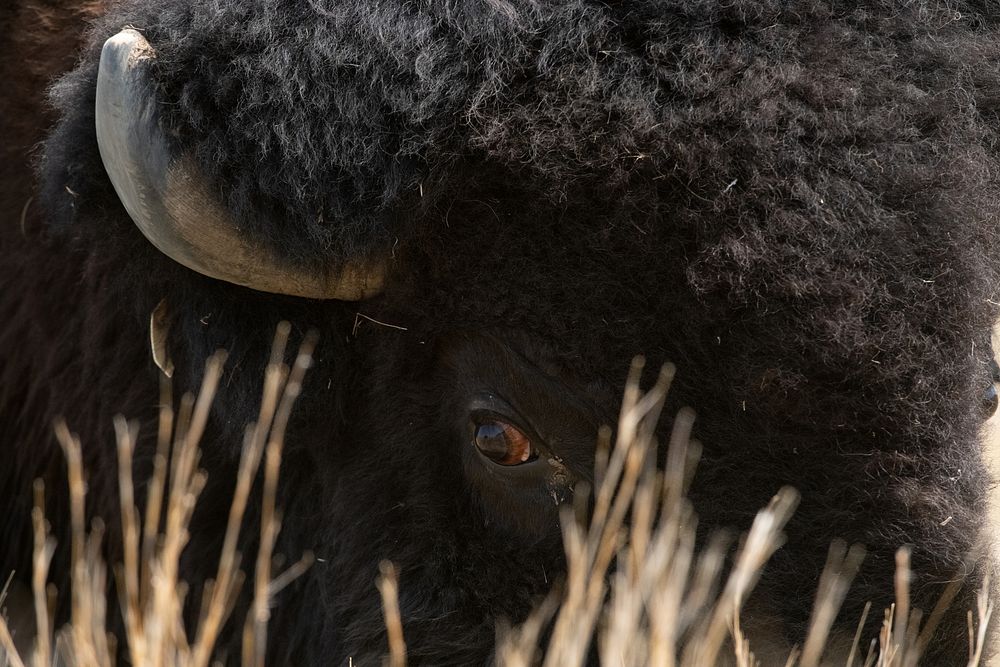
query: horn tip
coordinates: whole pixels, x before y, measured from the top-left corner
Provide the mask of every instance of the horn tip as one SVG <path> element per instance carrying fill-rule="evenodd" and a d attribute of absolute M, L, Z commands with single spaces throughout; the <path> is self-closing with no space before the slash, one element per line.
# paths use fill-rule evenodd
<path fill-rule="evenodd" d="M 138 31 L 133 28 L 125 28 L 106 40 L 102 48 L 102 62 L 107 57 L 129 61 L 133 61 L 140 58 L 146 58 L 155 56 L 155 52 L 144 36 Z"/>

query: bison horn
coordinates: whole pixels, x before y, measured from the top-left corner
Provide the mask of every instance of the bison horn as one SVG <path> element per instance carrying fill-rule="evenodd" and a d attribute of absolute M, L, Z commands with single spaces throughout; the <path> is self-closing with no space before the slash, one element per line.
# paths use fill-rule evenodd
<path fill-rule="evenodd" d="M 191 155 L 172 155 L 161 127 L 156 98 L 147 71 L 156 52 L 139 32 L 127 28 L 105 42 L 101 55 L 96 92 L 96 133 L 102 161 L 120 200 L 139 229 L 160 251 L 179 263 L 203 275 L 262 291 L 321 299 L 359 300 L 376 295 L 383 287 L 384 263 L 349 263 L 332 272 L 308 271 L 281 260 L 265 248 L 241 237 L 233 220 L 213 193 Z"/>

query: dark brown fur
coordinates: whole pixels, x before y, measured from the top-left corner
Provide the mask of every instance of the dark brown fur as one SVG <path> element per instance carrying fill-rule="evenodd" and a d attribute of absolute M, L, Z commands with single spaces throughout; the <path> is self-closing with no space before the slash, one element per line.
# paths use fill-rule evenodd
<path fill-rule="evenodd" d="M 294 664 L 376 656 L 385 648 L 373 580 L 381 557 L 401 564 L 404 624 L 414 662 L 467 664 L 489 659 L 497 618 L 522 618 L 562 565 L 554 506 L 530 475 L 487 467 L 471 448 L 470 427 L 476 401 L 500 400 L 504 418 L 525 420 L 579 481 L 591 475 L 595 425 L 612 420 L 628 363 L 637 352 L 680 368 L 671 406 L 694 405 L 706 454 L 691 493 L 703 527 L 744 527 L 781 484 L 798 486 L 803 502 L 759 590 L 799 641 L 829 542 L 835 537 L 865 543 L 870 552 L 839 623 L 851 629 L 865 600 L 880 608 L 891 602 L 895 549 L 913 544 L 914 606 L 929 610 L 948 580 L 968 576 L 935 642 L 929 664 L 965 663 L 965 614 L 989 564 L 969 559 L 981 528 L 988 481 L 978 439 L 980 398 L 989 381 L 988 333 L 1000 302 L 997 129 L 1000 125 L 1000 17 L 985 3 L 731 2 L 387 2 L 130 0 L 97 20 L 78 63 L 51 91 L 58 118 L 40 153 L 40 185 L 23 234 L 18 219 L 31 192 L 23 165 L 48 122 L 38 93 L 47 75 L 68 66 L 81 13 L 57 20 L 56 4 L 4 14 L 12 38 L 0 60 L 18 87 L 10 101 L 31 113 L 2 115 L 15 140 L 5 147 L 0 309 L 0 426 L 3 430 L 0 509 L 17 520 L 2 525 L 0 571 L 26 565 L 28 488 L 36 475 L 57 484 L 62 466 L 48 429 L 59 414 L 84 437 L 94 511 L 115 522 L 111 416 L 119 411 L 144 423 L 138 474 L 147 469 L 159 379 L 146 348 L 148 314 L 165 297 L 173 311 L 170 341 L 177 391 L 196 389 L 205 357 L 220 346 L 231 351 L 224 386 L 205 441 L 210 483 L 184 567 L 197 587 L 215 553 L 243 427 L 255 413 L 262 369 L 277 321 L 291 321 L 294 341 L 315 328 L 322 345 L 292 428 L 282 501 L 286 518 L 280 550 L 289 559 L 314 548 L 324 561 L 275 610 L 275 656 Z M 128 219 L 106 178 L 94 140 L 94 84 L 100 45 L 125 25 L 137 26 L 160 53 L 152 74 L 177 150 L 191 150 L 246 234 L 307 269 L 367 252 L 391 257 L 386 293 L 365 303 L 317 302 L 252 292 L 190 273 L 155 250 Z"/>

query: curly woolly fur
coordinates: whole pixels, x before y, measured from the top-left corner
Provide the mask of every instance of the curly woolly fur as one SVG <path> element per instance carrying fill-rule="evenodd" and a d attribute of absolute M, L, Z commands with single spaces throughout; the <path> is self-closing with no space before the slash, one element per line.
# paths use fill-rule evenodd
<path fill-rule="evenodd" d="M 220 346 L 230 351 L 226 378 L 206 442 L 210 483 L 184 567 L 196 585 L 216 550 L 242 428 L 253 416 L 274 324 L 290 320 L 296 340 L 313 327 L 323 341 L 293 428 L 282 496 L 285 513 L 281 550 L 292 559 L 309 547 L 324 559 L 275 609 L 274 661 L 301 664 L 373 657 L 385 648 L 374 576 L 383 556 L 401 565 L 405 631 L 414 663 L 468 664 L 489 659 L 497 618 L 522 618 L 561 563 L 555 516 L 470 475 L 463 430 L 469 393 L 504 385 L 509 401 L 528 406 L 576 476 L 585 478 L 592 462 L 590 426 L 613 416 L 628 362 L 637 353 L 679 365 L 672 403 L 695 406 L 706 451 L 691 493 L 703 527 L 743 527 L 779 486 L 792 483 L 803 493 L 801 506 L 757 593 L 783 617 L 789 639 L 799 640 L 830 539 L 864 542 L 870 551 L 840 621 L 852 628 L 866 599 L 878 608 L 892 600 L 893 552 L 903 543 L 913 544 L 914 604 L 928 611 L 948 580 L 969 575 L 936 640 L 928 664 L 965 664 L 965 615 L 988 564 L 965 567 L 981 529 L 988 478 L 979 453 L 980 396 L 988 381 L 988 332 L 998 313 L 1000 17 L 990 3 L 691 1 L 528 1 L 136 0 L 115 5 L 93 24 L 78 64 L 51 88 L 58 119 L 39 154 L 44 221 L 34 209 L 22 237 L 16 214 L 28 193 L 21 184 L 4 197 L 0 277 L 0 420 L 4 434 L 0 491 L 5 522 L 0 570 L 26 567 L 29 481 L 62 474 L 48 425 L 63 414 L 86 443 L 94 513 L 115 516 L 110 418 L 115 412 L 152 422 L 159 382 L 146 347 L 148 314 L 163 297 L 170 303 L 176 392 L 196 388 L 205 356 Z M 153 75 L 176 150 L 192 151 L 245 233 L 307 268 L 362 255 L 391 257 L 385 295 L 361 304 L 317 302 L 252 292 L 193 274 L 155 252 L 127 218 L 104 174 L 94 138 L 94 88 L 100 45 L 125 25 L 137 27 L 159 51 Z M 357 311 L 404 330 L 358 322 Z M 20 96 L 36 99 L 40 91 L 22 80 Z M 136 465 L 148 470 L 148 440 Z"/>

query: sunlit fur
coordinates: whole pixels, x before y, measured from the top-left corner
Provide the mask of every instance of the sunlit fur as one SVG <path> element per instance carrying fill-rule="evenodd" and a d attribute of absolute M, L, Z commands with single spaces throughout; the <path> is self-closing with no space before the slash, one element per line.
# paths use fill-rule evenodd
<path fill-rule="evenodd" d="M 841 618 L 851 627 L 867 599 L 879 610 L 892 599 L 893 551 L 912 543 L 915 605 L 929 611 L 944 582 L 959 577 L 982 524 L 987 479 L 977 438 L 997 292 L 1000 17 L 989 3 L 585 1 L 138 0 L 118 6 L 94 25 L 79 62 L 50 92 L 59 119 L 39 153 L 39 186 L 22 235 L 19 212 L 30 193 L 22 181 L 2 201 L 0 323 L 0 573 L 25 566 L 30 482 L 42 474 L 56 491 L 62 465 L 48 427 L 59 414 L 83 437 L 96 511 L 114 518 L 112 414 L 141 419 L 152 438 L 159 374 L 148 355 L 148 314 L 165 298 L 171 309 L 176 394 L 196 388 L 205 356 L 220 346 L 230 351 L 227 375 L 205 445 L 210 480 L 185 567 L 196 584 L 217 548 L 243 427 L 255 414 L 261 374 L 276 322 L 291 321 L 295 339 L 316 328 L 322 342 L 289 438 L 281 550 L 291 559 L 309 547 L 322 559 L 275 609 L 275 652 L 298 664 L 368 658 L 386 647 L 374 577 L 383 556 L 401 565 L 401 607 L 412 660 L 429 664 L 483 662 L 491 653 L 496 619 L 522 617 L 560 569 L 558 529 L 549 512 L 527 512 L 519 498 L 480 493 L 463 468 L 466 397 L 509 369 L 511 400 L 554 416 L 550 437 L 575 443 L 567 464 L 582 478 L 592 463 L 576 429 L 612 419 L 629 360 L 643 352 L 651 369 L 670 359 L 680 370 L 671 402 L 695 407 L 705 456 L 691 493 L 705 533 L 714 526 L 742 528 L 782 483 L 799 487 L 803 502 L 758 592 L 799 640 L 830 539 L 864 542 L 870 551 Z M 364 303 L 315 302 L 252 292 L 195 275 L 157 253 L 128 219 L 105 176 L 94 137 L 94 86 L 101 43 L 126 25 L 139 29 L 159 52 L 153 72 L 166 124 L 178 151 L 192 151 L 246 234 L 308 268 L 363 254 L 388 258 L 391 274 L 384 296 Z M 972 572 L 943 625 L 929 664 L 964 663 L 965 617 L 985 565 Z M 18 98 L 40 100 L 38 80 L 14 78 Z M 544 374 L 546 382 L 519 381 L 517 358 Z M 5 47 L 3 67 L 16 69 L 18 53 Z M 76 41 L 81 25 L 70 20 L 61 34 Z M 136 460 L 148 472 L 149 440 Z M 68 66 L 53 55 L 52 75 Z"/>

